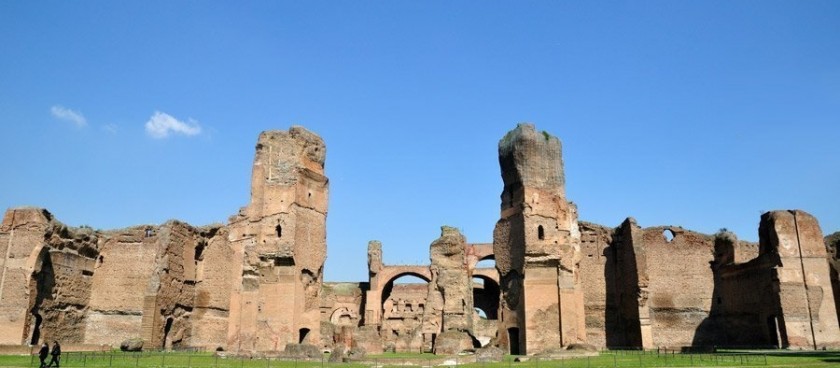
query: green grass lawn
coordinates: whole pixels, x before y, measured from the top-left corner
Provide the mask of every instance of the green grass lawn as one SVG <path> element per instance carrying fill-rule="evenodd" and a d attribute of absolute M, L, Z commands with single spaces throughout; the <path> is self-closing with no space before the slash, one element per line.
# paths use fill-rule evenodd
<path fill-rule="evenodd" d="M 429 354 L 415 354 L 401 353 L 370 356 L 361 363 L 329 363 L 326 354 L 322 361 L 299 361 L 275 359 L 221 358 L 210 353 L 180 352 L 123 353 L 119 352 L 91 353 L 67 353 L 63 355 L 61 367 L 74 368 L 84 367 L 155 368 L 171 367 L 176 368 L 317 368 L 333 366 L 337 368 L 404 367 L 408 361 L 419 367 L 442 364 L 445 359 L 470 368 L 550 368 L 667 367 L 840 367 L 840 352 L 803 352 L 769 351 L 761 352 L 733 351 L 715 354 L 662 354 L 618 351 L 614 352 L 602 352 L 598 356 L 549 361 L 532 358 L 525 362 L 514 362 L 515 357 L 507 356 L 502 363 L 465 363 L 469 357 L 439 357 Z M 37 357 L 5 355 L 0 357 L 0 367 L 38 367 Z"/>

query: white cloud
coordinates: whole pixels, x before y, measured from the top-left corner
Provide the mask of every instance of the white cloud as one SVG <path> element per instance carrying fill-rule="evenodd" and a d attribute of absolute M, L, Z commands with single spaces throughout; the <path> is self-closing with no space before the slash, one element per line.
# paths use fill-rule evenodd
<path fill-rule="evenodd" d="M 163 112 L 156 111 L 146 123 L 145 126 L 146 133 L 150 135 L 152 138 L 159 139 L 167 138 L 171 134 L 182 134 L 188 136 L 192 136 L 200 134 L 202 130 L 197 121 L 191 119 L 187 122 L 180 121 L 170 115 Z"/>
<path fill-rule="evenodd" d="M 106 124 L 102 126 L 102 130 L 103 130 L 111 134 L 116 134 L 118 130 L 118 129 L 116 124 Z"/>
<path fill-rule="evenodd" d="M 80 113 L 64 107 L 59 105 L 53 105 L 50 110 L 52 115 L 56 118 L 62 120 L 68 121 L 74 123 L 78 127 L 83 127 L 87 125 L 87 122 L 84 116 Z"/>

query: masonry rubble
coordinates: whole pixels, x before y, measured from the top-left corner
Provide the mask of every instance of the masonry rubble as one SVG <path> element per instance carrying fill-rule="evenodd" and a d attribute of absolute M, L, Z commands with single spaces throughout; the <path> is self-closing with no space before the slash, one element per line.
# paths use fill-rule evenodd
<path fill-rule="evenodd" d="M 758 243 L 744 242 L 725 230 L 710 236 L 671 225 L 642 228 L 632 217 L 614 227 L 579 221 L 576 206 L 566 198 L 561 141 L 529 124 L 520 124 L 499 141 L 499 160 L 503 182 L 499 219 L 493 232 L 493 243 L 471 243 L 455 228 L 442 226 L 440 238 L 431 241 L 429 265 L 385 265 L 380 241 L 368 243 L 368 281 L 339 283 L 323 281 L 329 185 L 325 172 L 326 145 L 319 136 L 301 127 L 263 132 L 258 138 L 252 172 L 250 201 L 224 224 L 196 227 L 177 221 L 105 231 L 64 225 L 44 208 L 8 208 L 0 226 L 0 344 L 35 344 L 44 340 L 60 340 L 64 344 L 104 344 L 118 347 L 123 341 L 143 342 L 143 348 L 200 348 L 250 353 L 335 351 L 337 360 L 351 350 L 355 356 L 393 351 L 451 354 L 495 347 L 513 354 L 549 354 L 571 346 L 620 347 L 625 348 L 739 346 L 803 349 L 840 348 L 838 232 L 824 238 L 816 218 L 800 210 L 766 212 L 760 219 Z M 418 277 L 425 283 L 394 282 L 406 275 Z"/>

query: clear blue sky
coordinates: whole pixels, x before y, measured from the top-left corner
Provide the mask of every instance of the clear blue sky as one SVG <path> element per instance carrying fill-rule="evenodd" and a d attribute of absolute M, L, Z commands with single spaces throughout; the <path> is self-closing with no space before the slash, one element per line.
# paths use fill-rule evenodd
<path fill-rule="evenodd" d="M 300 124 L 321 135 L 328 145 L 327 174 L 331 181 L 326 280 L 366 280 L 366 241 L 383 240 L 386 263 L 428 261 L 428 247 L 443 223 L 461 228 L 471 242 L 491 242 L 502 188 L 497 159 L 497 141 L 518 122 L 529 121 L 563 140 L 568 198 L 578 204 L 581 219 L 612 226 L 633 215 L 642 226 L 677 225 L 710 234 L 725 226 L 746 240 L 756 240 L 760 212 L 794 207 L 815 214 L 827 234 L 840 228 L 840 1 L 439 2 L 304 2 L 0 1 L 0 156 L 3 160 L 0 207 L 31 205 L 48 208 L 64 223 L 106 229 L 178 219 L 197 225 L 224 221 L 248 202 L 250 170 L 258 132 Z"/>

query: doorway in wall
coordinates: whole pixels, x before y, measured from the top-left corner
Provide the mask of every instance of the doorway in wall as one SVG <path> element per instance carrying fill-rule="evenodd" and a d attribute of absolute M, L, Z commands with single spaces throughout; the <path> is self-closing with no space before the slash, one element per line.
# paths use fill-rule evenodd
<path fill-rule="evenodd" d="M 162 348 L 166 349 L 167 347 L 168 340 L 168 336 L 171 330 L 174 321 L 172 317 L 168 317 L 165 324 L 162 344 Z"/>
<path fill-rule="evenodd" d="M 302 344 L 306 338 L 310 331 L 310 329 L 306 328 L 301 328 L 299 331 L 299 343 Z"/>
<path fill-rule="evenodd" d="M 42 319 L 41 315 L 33 312 L 34 321 L 31 336 L 30 345 L 38 345 L 40 338 L 40 331 Z"/>
<path fill-rule="evenodd" d="M 510 350 L 510 355 L 521 355 L 520 346 L 520 342 L 519 329 L 514 327 L 508 329 L 508 338 Z"/>

